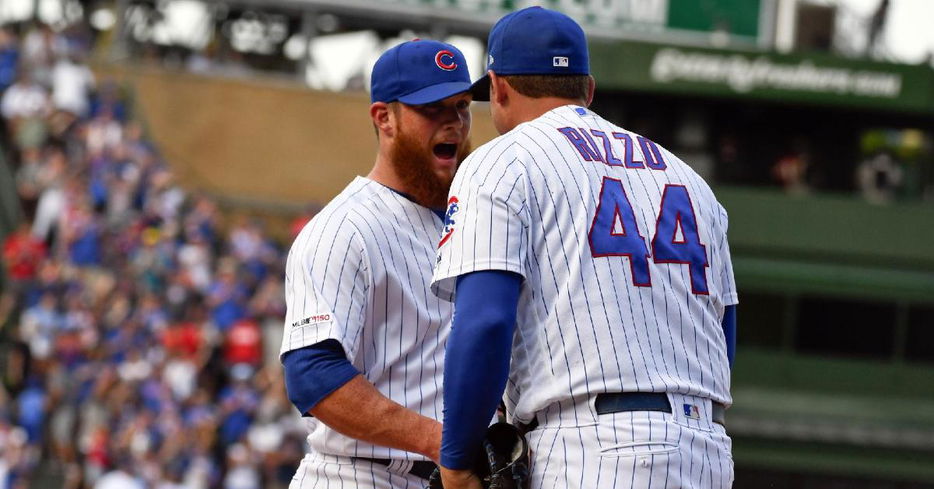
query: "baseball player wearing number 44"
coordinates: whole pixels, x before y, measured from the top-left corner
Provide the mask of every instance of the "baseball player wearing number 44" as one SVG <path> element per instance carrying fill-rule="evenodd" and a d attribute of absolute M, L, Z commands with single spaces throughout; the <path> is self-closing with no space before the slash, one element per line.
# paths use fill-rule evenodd
<path fill-rule="evenodd" d="M 367 488 L 425 488 L 438 458 L 441 430 L 441 373 L 445 341 L 449 332 L 452 305 L 433 296 L 428 289 L 447 193 L 458 164 L 467 150 L 470 121 L 470 79 L 463 55 L 451 45 L 429 40 L 414 40 L 384 52 L 373 67 L 370 114 L 378 139 L 377 159 L 369 176 L 356 178 L 301 231 L 290 250 L 286 271 L 287 316 L 281 354 L 288 397 L 308 420 L 310 453 L 302 460 L 290 489 Z"/>
<path fill-rule="evenodd" d="M 481 483 L 469 470 L 480 451 L 483 430 L 502 397 L 510 419 L 525 428 L 532 453 L 530 483 L 532 489 L 653 488 L 728 488 L 733 480 L 732 444 L 724 429 L 724 410 L 732 402 L 729 390 L 737 298 L 727 241 L 727 215 L 704 180 L 673 154 L 647 138 L 614 125 L 588 109 L 594 93 L 585 34 L 572 18 L 535 6 L 506 15 L 489 32 L 488 74 L 475 84 L 474 100 L 489 100 L 493 122 L 501 136 L 475 150 L 461 165 L 450 190 L 448 218 L 439 249 L 432 289 L 438 296 L 455 302 L 455 315 L 446 353 L 441 473 L 445 489 L 476 488 Z"/>

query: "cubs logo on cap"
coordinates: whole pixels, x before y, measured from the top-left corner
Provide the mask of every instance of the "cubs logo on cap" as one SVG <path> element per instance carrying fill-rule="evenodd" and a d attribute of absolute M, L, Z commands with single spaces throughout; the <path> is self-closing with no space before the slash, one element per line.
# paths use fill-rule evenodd
<path fill-rule="evenodd" d="M 581 27 L 572 19 L 563 13 L 535 6 L 513 12 L 500 19 L 491 29 L 488 40 L 488 59 L 487 70 L 501 75 L 589 75 L 589 55 L 586 37 Z M 489 101 L 489 75 L 484 75 L 472 87 L 471 91 L 476 101 Z"/>
<path fill-rule="evenodd" d="M 432 103 L 469 90 L 471 83 L 466 61 L 462 53 L 452 45 L 438 41 L 416 39 L 398 45 L 388 50 L 381 55 L 373 67 L 371 78 L 371 102 L 391 102 L 398 101 L 408 105 L 418 105 Z"/>
<path fill-rule="evenodd" d="M 437 66 L 443 70 L 447 71 L 451 71 L 457 68 L 457 63 L 455 62 L 454 55 L 451 51 L 447 50 L 441 50 L 436 54 L 435 58 L 435 62 Z"/>

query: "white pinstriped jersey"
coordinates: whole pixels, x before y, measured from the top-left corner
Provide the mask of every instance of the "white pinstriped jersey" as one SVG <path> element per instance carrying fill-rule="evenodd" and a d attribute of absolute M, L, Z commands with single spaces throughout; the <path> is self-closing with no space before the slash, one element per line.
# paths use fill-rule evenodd
<path fill-rule="evenodd" d="M 412 202 L 383 185 L 359 176 L 306 225 L 293 244 L 286 266 L 286 296 L 287 310 L 281 354 L 329 339 L 340 341 L 351 363 L 384 395 L 398 403 L 428 417 L 440 420 L 443 357 L 453 306 L 428 292 L 440 220 L 432 210 Z M 315 452 L 331 455 L 406 460 L 425 460 L 421 455 L 360 442 L 337 433 L 310 416 L 308 442 Z"/>
<path fill-rule="evenodd" d="M 673 154 L 642 137 L 614 125 L 585 108 L 564 105 L 520 126 L 477 149 L 461 166 L 453 182 L 446 225 L 439 250 L 432 289 L 440 297 L 451 300 L 456 276 L 480 270 L 506 270 L 523 276 L 506 401 L 518 422 L 528 422 L 544 408 L 576 411 L 580 400 L 602 392 L 663 392 L 692 395 L 730 405 L 728 360 L 721 323 L 725 306 L 738 302 L 726 238 L 727 214 L 704 181 Z M 573 415 L 581 423 L 594 415 L 587 409 Z"/>

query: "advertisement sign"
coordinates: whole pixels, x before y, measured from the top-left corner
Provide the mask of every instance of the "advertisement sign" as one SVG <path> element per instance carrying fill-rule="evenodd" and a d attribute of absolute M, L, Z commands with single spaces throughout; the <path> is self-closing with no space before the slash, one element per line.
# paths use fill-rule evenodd
<path fill-rule="evenodd" d="M 722 96 L 781 100 L 787 102 L 828 104 L 881 109 L 889 111 L 934 112 L 934 70 L 920 65 L 908 65 L 856 60 L 817 54 L 787 54 L 676 46 L 636 42 L 593 42 L 591 46 L 591 65 L 599 87 L 643 91 L 673 93 L 701 96 Z"/>

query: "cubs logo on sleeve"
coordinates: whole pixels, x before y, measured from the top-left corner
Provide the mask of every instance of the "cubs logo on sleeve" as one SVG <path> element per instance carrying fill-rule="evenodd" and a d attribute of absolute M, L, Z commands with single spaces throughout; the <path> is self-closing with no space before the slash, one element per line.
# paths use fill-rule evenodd
<path fill-rule="evenodd" d="M 439 248 L 444 245 L 449 239 L 455 230 L 455 222 L 454 217 L 460 209 L 458 198 L 455 196 L 451 196 L 449 200 L 444 220 L 444 226 L 442 230 L 442 237 L 438 245 Z"/>

